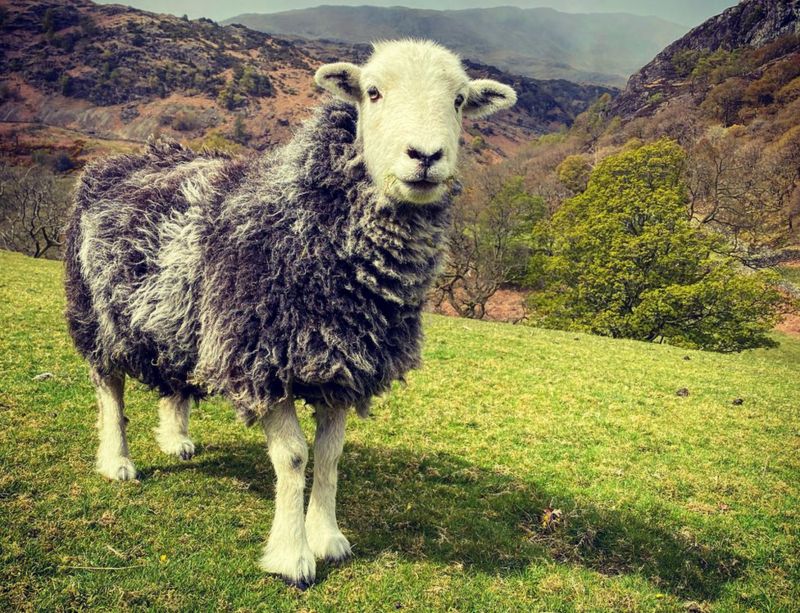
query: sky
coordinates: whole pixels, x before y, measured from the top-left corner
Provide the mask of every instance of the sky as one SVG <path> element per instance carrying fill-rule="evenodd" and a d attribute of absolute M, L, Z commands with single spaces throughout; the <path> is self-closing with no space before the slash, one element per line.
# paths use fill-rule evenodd
<path fill-rule="evenodd" d="M 581 13 L 604 12 L 625 12 L 640 15 L 653 15 L 685 26 L 692 27 L 736 4 L 737 0 L 371 0 L 230 0 L 223 2 L 216 0 L 118 0 L 114 3 L 125 4 L 145 10 L 162 13 L 171 13 L 179 16 L 186 14 L 193 19 L 206 16 L 218 22 L 243 13 L 266 13 L 317 6 L 321 4 L 391 6 L 399 5 L 416 8 L 447 9 L 481 8 L 495 6 L 518 6 L 524 8 L 544 6 L 565 12 Z M 113 3 L 106 0 L 100 0 L 100 3 Z"/>

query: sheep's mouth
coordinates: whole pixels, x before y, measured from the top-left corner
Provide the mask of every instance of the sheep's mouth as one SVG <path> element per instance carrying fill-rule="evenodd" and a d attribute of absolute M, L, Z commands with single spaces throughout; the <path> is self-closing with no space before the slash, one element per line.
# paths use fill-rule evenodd
<path fill-rule="evenodd" d="M 440 182 L 433 181 L 423 179 L 419 180 L 403 180 L 403 183 L 408 187 L 413 190 L 424 191 L 429 191 L 439 186 Z"/>

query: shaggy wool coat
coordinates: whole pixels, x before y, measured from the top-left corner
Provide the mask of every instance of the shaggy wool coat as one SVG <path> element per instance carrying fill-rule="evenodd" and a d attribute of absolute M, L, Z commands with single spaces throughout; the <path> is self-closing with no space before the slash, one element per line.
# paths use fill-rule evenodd
<path fill-rule="evenodd" d="M 356 108 L 337 101 L 321 108 L 288 145 L 259 158 L 238 159 L 214 152 L 195 153 L 171 141 L 152 142 L 142 155 L 117 157 L 94 164 L 83 173 L 76 195 L 76 208 L 67 233 L 66 267 L 67 321 L 77 348 L 100 374 L 127 373 L 165 394 L 202 395 L 216 391 L 232 399 L 241 416 L 250 424 L 276 402 L 290 394 L 314 404 L 353 406 L 365 414 L 371 399 L 419 364 L 422 303 L 441 259 L 451 195 L 426 206 L 385 200 L 367 173 L 356 138 Z"/>

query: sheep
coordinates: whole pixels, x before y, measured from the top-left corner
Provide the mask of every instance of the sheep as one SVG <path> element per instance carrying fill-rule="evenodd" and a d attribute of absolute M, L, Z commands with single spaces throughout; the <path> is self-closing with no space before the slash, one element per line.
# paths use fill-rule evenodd
<path fill-rule="evenodd" d="M 469 80 L 457 55 L 430 41 L 403 40 L 377 43 L 364 66 L 341 62 L 320 67 L 314 81 L 333 95 L 284 147 L 255 158 L 238 158 L 210 150 L 196 153 L 170 140 L 151 141 L 143 153 L 112 158 L 87 166 L 76 189 L 75 210 L 68 227 L 65 266 L 68 326 L 77 349 L 88 362 L 99 408 L 97 470 L 112 481 L 134 479 L 137 475 L 128 450 L 123 400 L 125 376 L 137 379 L 160 393 L 157 441 L 162 451 L 187 460 L 196 452 L 188 431 L 190 405 L 212 393 L 228 397 L 245 423 L 262 425 L 276 477 L 275 514 L 260 566 L 303 590 L 315 580 L 316 558 L 336 562 L 351 556 L 351 547 L 336 521 L 337 464 L 343 449 L 346 413 L 350 407 L 365 417 L 371 400 L 420 363 L 421 306 L 441 260 L 452 197 L 457 190 L 456 167 L 462 117 L 480 118 L 515 104 L 514 89 L 490 79 Z M 304 517 L 304 489 L 308 447 L 297 418 L 295 399 L 313 407 L 316 424 L 313 479 L 307 512 Z"/>

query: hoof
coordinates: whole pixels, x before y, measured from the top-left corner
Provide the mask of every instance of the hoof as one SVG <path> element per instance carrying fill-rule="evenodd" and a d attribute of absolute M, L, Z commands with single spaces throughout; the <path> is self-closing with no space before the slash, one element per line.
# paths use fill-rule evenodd
<path fill-rule="evenodd" d="M 348 552 L 348 553 L 339 557 L 334 557 L 328 556 L 323 559 L 325 563 L 336 566 L 341 565 L 346 563 L 353 557 L 352 552 Z"/>
<path fill-rule="evenodd" d="M 189 460 L 195 455 L 195 447 L 193 442 L 187 437 L 170 437 L 158 436 L 157 441 L 162 452 L 169 455 L 175 456 L 184 461 Z"/>
<path fill-rule="evenodd" d="M 137 475 L 136 469 L 130 459 L 125 457 L 118 457 L 116 458 L 106 458 L 97 461 L 97 469 L 100 474 L 109 479 L 115 481 L 124 481 L 135 480 Z"/>
<path fill-rule="evenodd" d="M 300 591 L 305 591 L 313 585 L 313 581 L 311 582 L 306 580 L 302 580 L 296 581 L 283 576 L 280 577 L 286 585 L 297 589 Z"/>
<path fill-rule="evenodd" d="M 195 452 L 193 444 L 190 443 L 189 446 L 185 446 L 178 455 L 180 459 L 185 461 L 189 460 L 194 456 Z"/>
<path fill-rule="evenodd" d="M 260 567 L 267 572 L 279 576 L 286 584 L 304 591 L 314 584 L 316 571 L 316 564 L 312 552 L 307 548 L 300 554 L 287 555 L 285 551 L 272 549 L 268 545 L 260 562 Z"/>

